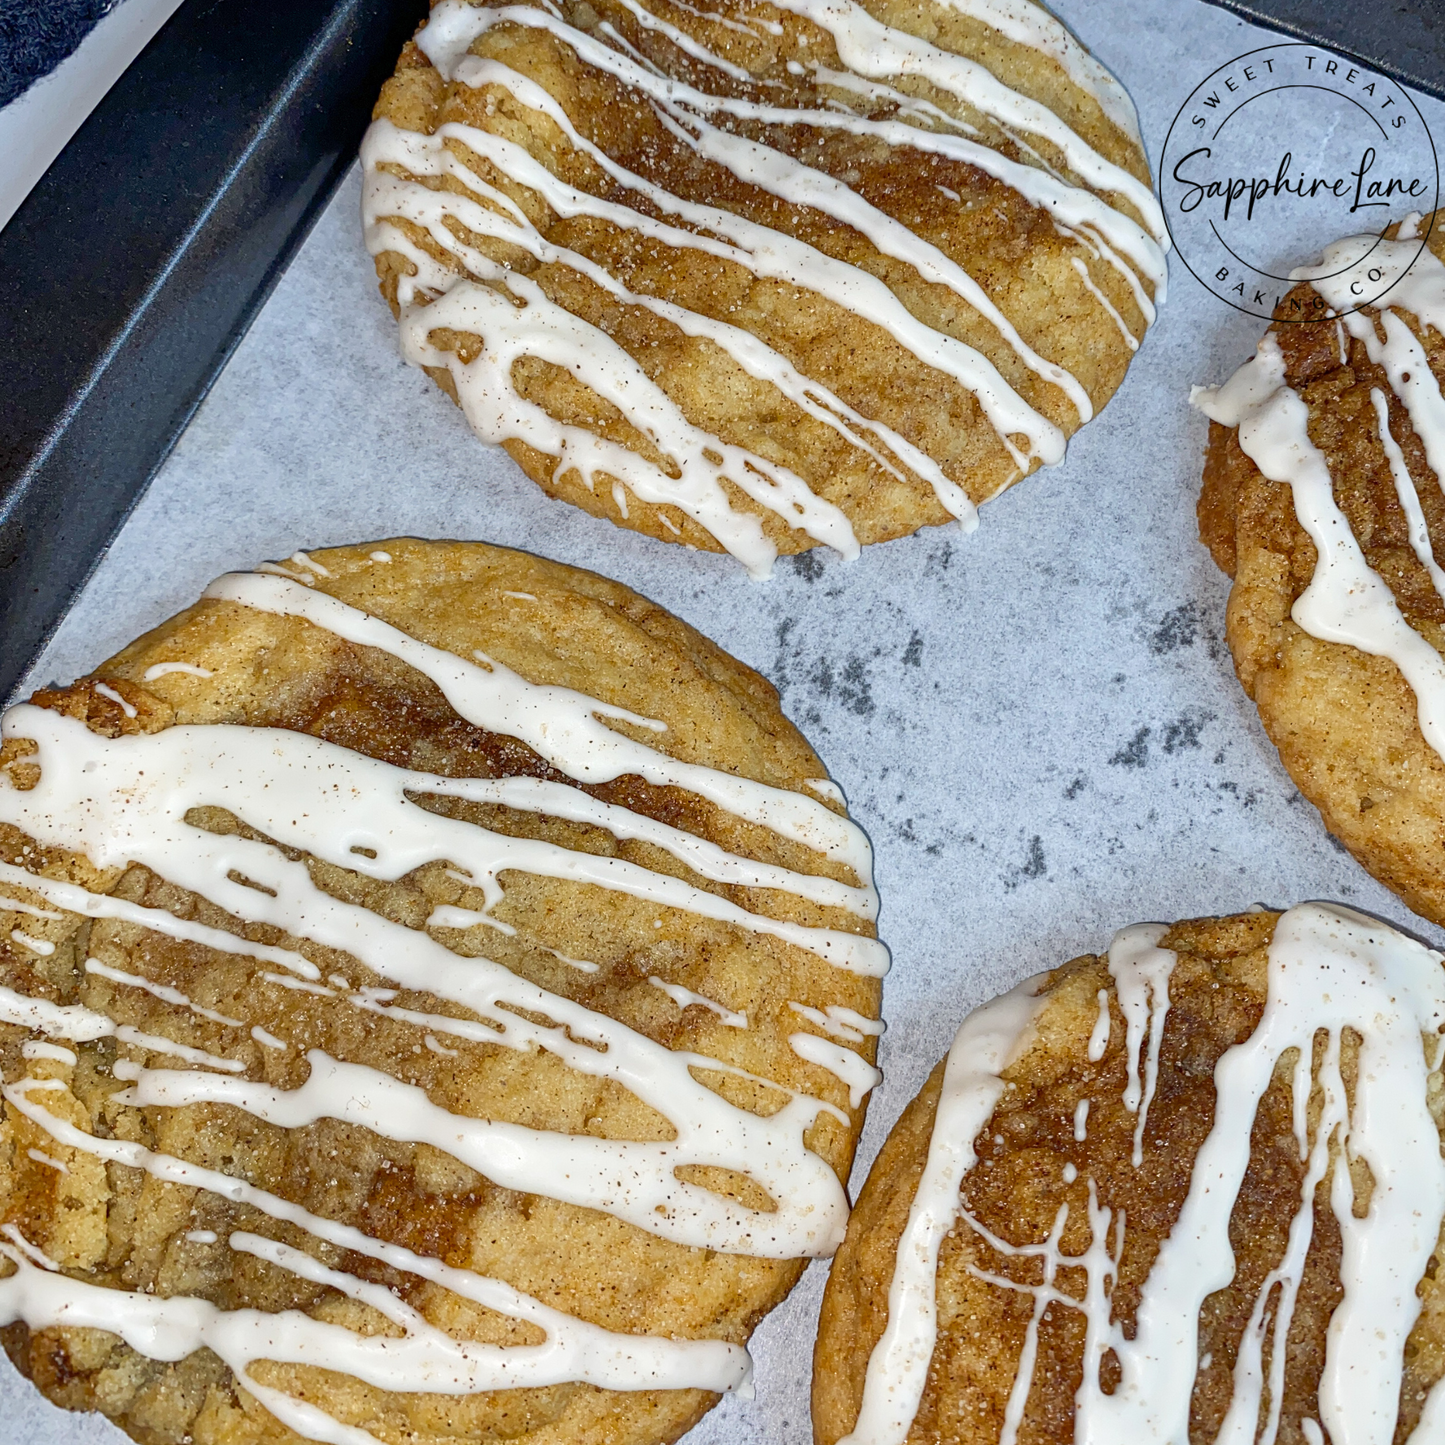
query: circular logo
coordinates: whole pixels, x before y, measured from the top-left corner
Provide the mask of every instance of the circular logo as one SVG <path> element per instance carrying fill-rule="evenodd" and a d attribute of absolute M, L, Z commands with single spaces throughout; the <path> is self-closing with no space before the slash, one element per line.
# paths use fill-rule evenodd
<path fill-rule="evenodd" d="M 1317 293 L 1285 303 L 1292 289 L 1291 268 L 1317 260 L 1326 243 L 1359 235 L 1360 245 L 1348 248 L 1350 266 L 1362 266 L 1386 225 L 1413 212 L 1430 213 L 1438 205 L 1439 171 L 1433 139 L 1416 105 L 1402 85 L 1359 64 L 1309 44 L 1283 42 L 1244 53 L 1215 70 L 1190 93 L 1169 129 L 1159 170 L 1161 203 L 1175 251 L 1194 276 L 1228 305 L 1266 320 L 1313 321 L 1325 318 L 1327 304 Z M 1364 268 L 1367 280 L 1355 309 L 1377 300 L 1401 273 L 1399 267 Z"/>

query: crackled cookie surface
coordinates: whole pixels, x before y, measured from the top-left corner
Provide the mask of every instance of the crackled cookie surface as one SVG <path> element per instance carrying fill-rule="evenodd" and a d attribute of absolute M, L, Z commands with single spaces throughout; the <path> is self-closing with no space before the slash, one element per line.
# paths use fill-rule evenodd
<path fill-rule="evenodd" d="M 103 1411 L 142 1442 L 581 1441 L 636 1445 L 673 1439 L 747 1375 L 746 1336 L 812 1257 L 833 1252 L 847 1216 L 842 1185 L 871 1086 L 881 971 L 868 846 L 769 685 L 667 613 L 604 578 L 495 547 L 403 540 L 316 553 L 218 580 L 198 603 L 72 686 L 41 694 L 6 714 L 0 788 L 0 1320 L 10 1357 L 58 1404 Z"/>
<path fill-rule="evenodd" d="M 1196 390 L 1196 402 L 1212 419 L 1199 511 L 1201 536 L 1233 581 L 1226 629 L 1238 674 L 1288 772 L 1330 829 L 1366 868 L 1426 917 L 1445 922 L 1445 576 L 1436 558 L 1445 558 L 1445 399 L 1445 239 L 1433 216 L 1387 236 L 1345 239 L 1328 248 L 1321 264 L 1294 273 L 1304 282 L 1285 301 L 1297 314 L 1340 313 L 1316 324 L 1273 324 L 1253 358 L 1224 387 Z M 1393 275 L 1397 279 L 1376 303 L 1354 310 L 1354 296 L 1376 293 Z"/>
<path fill-rule="evenodd" d="M 401 328 L 403 351 L 455 398 L 482 439 L 500 444 L 550 493 L 651 536 L 732 553 L 757 574 L 778 554 L 827 543 L 843 552 L 960 517 L 1036 467 L 1061 460 L 1066 438 L 1114 394 L 1163 293 L 1163 229 L 1133 111 L 1124 91 L 1049 13 L 1025 0 L 916 4 L 797 1 L 696 6 L 671 0 L 486 5 L 440 0 L 385 87 L 363 148 L 367 241 Z"/>
<path fill-rule="evenodd" d="M 1439 1288 L 1445 1169 L 1442 1155 L 1445 970 L 1441 956 L 1373 919 L 1325 904 L 1304 904 L 1289 911 L 1123 929 L 1104 956 L 1083 956 L 978 1009 L 887 1140 L 860 1196 L 828 1282 L 815 1358 L 813 1420 L 819 1445 L 1066 1445 L 1149 1445 L 1274 1440 L 1310 1445 L 1438 1439 L 1445 1413 L 1445 1296 Z"/>

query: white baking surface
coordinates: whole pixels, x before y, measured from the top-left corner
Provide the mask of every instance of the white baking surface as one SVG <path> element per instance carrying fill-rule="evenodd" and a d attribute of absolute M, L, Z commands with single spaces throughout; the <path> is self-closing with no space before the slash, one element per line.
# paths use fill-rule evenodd
<path fill-rule="evenodd" d="M 893 969 L 885 988 L 884 1083 L 874 1097 L 853 1187 L 969 1009 L 1035 971 L 1102 947 L 1119 926 L 1327 897 L 1375 912 L 1439 943 L 1441 939 L 1335 846 L 1283 771 L 1235 677 L 1221 634 L 1227 584 L 1196 539 L 1194 509 L 1207 422 L 1185 404 L 1190 383 L 1222 380 L 1250 352 L 1263 325 L 1226 307 L 1174 262 L 1171 295 L 1116 399 L 1071 442 L 1067 461 L 988 504 L 972 537 L 951 526 L 869 549 L 852 565 L 821 551 L 779 566 L 771 582 L 751 584 L 734 561 L 645 539 L 546 498 L 502 455 L 475 442 L 457 409 L 402 361 L 358 234 L 359 178 L 351 174 L 28 680 L 27 687 L 79 674 L 192 600 L 213 575 L 297 550 L 408 533 L 508 543 L 619 578 L 685 618 L 772 679 L 872 837 Z M 1274 36 L 1194 0 L 1059 0 L 1054 7 L 1132 91 L 1154 161 L 1176 108 L 1205 73 Z M 687 1437 L 688 1445 L 802 1445 L 810 1440 L 808 1389 L 814 1324 L 827 1266 L 818 1265 L 756 1333 L 757 1399 L 728 1399 Z M 0 1363 L 0 1438 L 43 1445 L 123 1439 L 105 1420 L 54 1411 Z M 1445 140 L 1445 104 L 1417 97 L 1429 125 Z"/>
<path fill-rule="evenodd" d="M 0 110 L 0 230 L 5 225 L 87 117 L 180 4 L 182 0 L 124 0 L 97 22 L 78 47 L 53 72 L 33 83 L 25 92 Z"/>

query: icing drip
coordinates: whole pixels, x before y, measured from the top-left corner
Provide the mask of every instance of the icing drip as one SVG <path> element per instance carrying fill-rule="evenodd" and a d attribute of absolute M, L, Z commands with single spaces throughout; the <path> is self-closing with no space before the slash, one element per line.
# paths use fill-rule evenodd
<path fill-rule="evenodd" d="M 712 92 L 662 70 L 606 21 L 588 33 L 567 24 L 553 6 L 480 6 L 441 0 L 416 42 L 444 79 L 474 87 L 497 86 L 559 128 L 566 143 L 611 180 L 611 201 L 565 184 L 519 144 L 453 121 L 424 136 L 377 120 L 364 141 L 366 241 L 373 254 L 397 251 L 415 270 L 398 281 L 404 354 L 416 364 L 449 369 L 472 427 L 488 442 L 521 441 L 555 460 L 554 478 L 574 472 L 591 491 L 604 473 L 624 519 L 629 492 L 650 504 L 677 506 L 757 575 L 766 575 L 777 552 L 755 515 L 733 509 L 723 478 L 790 525 L 852 557 L 859 546 L 847 519 L 786 468 L 699 430 L 611 336 L 562 308 L 464 236 L 499 241 L 576 272 L 624 305 L 645 308 L 692 337 L 704 338 L 896 477 L 924 480 L 947 511 L 972 527 L 973 503 L 933 460 L 886 425 L 861 415 L 745 329 L 629 289 L 592 259 L 546 240 L 514 201 L 470 169 L 452 143 L 459 142 L 503 177 L 534 192 L 557 217 L 592 217 L 671 247 L 714 254 L 763 277 L 815 292 L 885 330 L 918 359 L 971 391 L 1019 474 L 1063 457 L 1064 433 L 1022 398 L 982 353 L 918 320 L 881 280 L 794 237 L 722 208 L 684 199 L 624 167 L 582 135 L 550 92 L 500 61 L 469 54 L 473 42 L 497 25 L 545 29 L 581 60 L 637 95 L 677 143 L 776 199 L 826 216 L 952 295 L 987 324 L 1021 365 L 1065 394 L 1082 422 L 1093 414 L 1089 394 L 1069 371 L 1032 349 L 979 283 L 941 250 L 827 171 L 735 129 L 738 124 L 843 133 L 968 164 L 1011 188 L 1124 278 L 1148 320 L 1164 288 L 1166 231 L 1149 186 L 1099 155 L 1047 108 L 1008 89 L 984 67 L 880 23 L 847 0 L 798 0 L 785 6 L 830 33 L 848 70 L 789 59 L 792 76 L 811 75 L 824 103 L 799 108 Z M 1137 123 L 1124 92 L 1051 16 L 1017 0 L 971 0 L 959 7 L 1012 40 L 1047 55 L 1136 142 Z M 510 369 L 524 355 L 559 364 L 615 406 L 664 458 L 663 463 L 554 418 L 516 393 Z M 634 24 L 662 38 L 698 71 L 763 93 L 780 83 L 757 77 L 636 0 L 619 0 Z M 977 139 L 978 129 L 931 102 L 886 83 L 915 76 L 991 121 L 1029 160 L 1015 160 Z M 428 341 L 439 326 L 482 337 L 482 352 L 467 362 Z M 1138 341 L 1085 267 L 1079 283 L 1135 349 Z M 757 34 L 752 25 L 675 2 L 671 9 L 743 34 Z M 856 95 L 893 114 L 873 120 L 825 95 L 830 90 Z M 453 264 L 445 265 L 402 233 L 394 219 L 418 225 Z M 1083 184 L 1067 179 L 1024 135 L 1050 148 Z M 440 189 L 424 182 L 440 175 L 463 183 Z M 784 34 L 777 22 L 756 22 L 767 34 Z"/>
<path fill-rule="evenodd" d="M 722 1023 L 730 1027 L 744 1029 L 748 1027 L 746 1014 L 731 1010 L 714 1000 L 679 985 L 673 984 L 653 975 L 648 981 L 667 995 L 681 1010 L 696 1004 L 718 1015 Z"/>
<path fill-rule="evenodd" d="M 1089 1040 L 1087 1055 L 1090 1062 L 1098 1062 L 1103 1056 L 1107 1048 L 1111 1031 L 1111 1017 L 1108 990 L 1100 989 L 1097 994 L 1098 1016 Z"/>
<path fill-rule="evenodd" d="M 21 994 L 0 985 L 0 1022 L 17 1025 L 77 1041 L 87 1041 L 109 1037 L 151 1052 L 170 1055 L 189 1063 L 203 1064 L 230 1072 L 244 1072 L 244 1063 L 183 1045 L 164 1037 L 145 1033 L 128 1025 L 119 1024 L 106 1015 L 78 1005 L 62 1006 Z"/>
<path fill-rule="evenodd" d="M 1031 1036 L 1031 1025 L 1041 1005 L 1038 995 L 1047 978 L 1042 974 L 970 1014 L 961 1027 L 948 1056 L 928 1156 L 909 1213 L 889 1290 L 887 1325 L 868 1362 L 863 1400 L 855 1429 L 838 1445 L 902 1445 L 921 1400 L 936 1336 L 935 1275 L 940 1244 L 956 1218 L 960 1185 L 976 1158 L 974 1142 L 1003 1092 L 1002 1071 L 1021 1053 Z"/>
<path fill-rule="evenodd" d="M 820 1067 L 835 1075 L 848 1087 L 850 1106 L 856 1110 L 864 1097 L 882 1080 L 882 1072 L 871 1065 L 852 1049 L 808 1033 L 799 1032 L 789 1036 L 789 1046 L 799 1057 Z"/>
<path fill-rule="evenodd" d="M 1279 1426 L 1286 1338 L 1313 1231 L 1315 1187 L 1330 1173 L 1330 1207 L 1341 1233 L 1340 1300 L 1329 1322 L 1316 1428 L 1304 1435 L 1348 1445 L 1386 1445 L 1394 1438 L 1406 1340 L 1422 1308 L 1416 1289 L 1436 1244 L 1445 1204 L 1445 1163 L 1427 1101 L 1427 1073 L 1439 1063 L 1445 1019 L 1445 958 L 1374 920 L 1328 904 L 1304 904 L 1281 916 L 1268 950 L 1267 1006 L 1253 1034 L 1226 1052 L 1215 1068 L 1216 1104 L 1210 1131 L 1195 1160 L 1187 1198 L 1142 1287 L 1132 1339 L 1111 1316 L 1111 1296 L 1124 1222 L 1100 1205 L 1089 1181 L 1090 1244 L 1081 1256 L 1059 1255 L 1066 1205 L 1044 1245 L 1013 1247 L 964 1217 L 995 1250 L 1045 1259 L 1044 1281 L 1035 1287 L 980 1274 L 994 1284 L 1035 1295 L 1034 1325 L 1049 1305 L 1080 1311 L 1086 1319 L 1083 1379 L 1076 1396 L 1073 1436 L 1078 1445 L 1186 1445 L 1198 1358 L 1198 1319 L 1204 1300 L 1235 1276 L 1228 1224 L 1250 1159 L 1252 1123 L 1282 1054 L 1298 1051 L 1292 1080 L 1296 1140 L 1306 1170 L 1282 1259 L 1260 1288 L 1234 1370 L 1232 1402 L 1218 1439 L 1228 1445 L 1272 1444 Z M 870 1361 L 862 1409 L 850 1445 L 901 1445 L 914 1418 L 935 1339 L 933 1287 L 939 1241 L 957 1218 L 957 1191 L 967 1168 L 934 1175 L 935 1158 L 972 1155 L 972 1143 L 1004 1089 L 998 1073 L 1019 1051 L 1032 1019 L 1027 986 L 966 1020 L 947 1062 L 968 1084 L 938 1113 L 928 1161 L 898 1252 L 886 1331 Z M 1154 929 L 1125 930 L 1111 951 L 1111 972 L 1134 989 L 1168 974 Z M 1339 1064 L 1345 1030 L 1361 1038 L 1353 1106 Z M 1033 1363 L 1026 1346 L 1009 1402 L 1014 1429 L 1027 1399 Z M 1364 1160 L 1375 1182 L 1366 1209 L 1356 1200 L 1345 1158 Z M 1431 1389 L 1418 1439 L 1432 1439 L 1445 1410 L 1445 1386 Z M 1060 1264 L 1084 1275 L 1083 1294 L 1068 1293 L 1054 1281 Z M 1099 1369 L 1111 1350 L 1119 1363 L 1120 1383 L 1105 1395 Z M 1311 1132 L 1307 1106 L 1312 1089 L 1322 1094 L 1322 1115 Z M 1131 1091 L 1137 1087 L 1141 1044 L 1130 1043 Z M 1312 1064 L 1318 1032 L 1327 1038 L 1320 1067 Z M 911 1352 L 900 1357 L 890 1341 L 910 1338 Z M 1257 1428 L 1266 1390 L 1271 1401 L 1261 1434 Z M 1266 1340 L 1272 1342 L 1270 1368 L 1263 1367 Z"/>
<path fill-rule="evenodd" d="M 1079 275 L 1084 286 L 1116 324 L 1130 350 L 1136 352 L 1139 345 L 1138 340 L 1129 329 L 1123 317 L 1093 281 L 1086 262 L 1075 256 L 1072 260 L 1072 265 Z"/>
<path fill-rule="evenodd" d="M 1157 1083 L 1160 1050 L 1169 1007 L 1168 984 L 1177 955 L 1156 945 L 1168 930 L 1166 925 L 1137 925 L 1120 931 L 1112 941 L 1108 957 L 1109 971 L 1114 980 L 1118 1002 L 1125 1019 L 1128 1061 L 1128 1082 L 1123 1098 L 1125 1108 L 1137 1116 L 1132 1155 L 1133 1166 L 1138 1169 L 1142 1163 L 1142 1144 L 1149 1106 Z M 1141 1077 L 1141 1054 L 1144 1058 L 1144 1069 Z"/>
<path fill-rule="evenodd" d="M 702 881 L 777 894 L 870 923 L 877 910 L 866 837 L 819 799 L 674 759 L 608 726 L 612 720 L 655 735 L 666 725 L 563 687 L 536 685 L 487 657 L 473 663 L 422 642 L 290 577 L 224 577 L 207 596 L 300 619 L 359 645 L 384 650 L 430 677 L 469 722 L 526 743 L 564 774 L 591 783 L 636 773 L 654 785 L 677 787 L 853 869 L 854 885 L 751 859 L 563 784 L 532 778 L 452 779 L 395 767 L 298 732 L 215 725 L 105 738 L 62 714 L 22 704 L 4 715 L 4 736 L 30 739 L 40 780 L 26 790 L 0 781 L 0 819 L 50 849 L 75 850 L 103 870 L 139 864 L 251 925 L 280 929 L 301 947 L 279 948 L 0 862 L 0 907 L 45 919 L 112 919 L 252 961 L 254 981 L 344 1003 L 417 1031 L 416 1052 L 458 1058 L 439 1038 L 551 1054 L 574 1072 L 614 1082 L 667 1119 L 676 1137 L 657 1143 L 562 1134 L 448 1112 L 417 1085 L 309 1047 L 306 1082 L 289 1090 L 245 1078 L 245 1063 L 135 1028 L 89 1006 L 60 1004 L 0 986 L 0 1020 L 73 1045 L 110 1037 L 159 1060 L 116 1059 L 117 1103 L 154 1109 L 220 1103 L 287 1129 L 335 1118 L 389 1139 L 439 1148 L 499 1185 L 606 1212 L 659 1237 L 698 1247 L 779 1259 L 830 1253 L 840 1239 L 847 1201 L 834 1172 L 802 1139 L 822 1112 L 848 1122 L 842 1110 L 703 1054 L 671 1050 L 484 957 L 456 955 L 429 935 L 318 889 L 299 853 L 377 880 L 396 880 L 435 861 L 482 898 L 483 910 L 436 906 L 426 928 L 513 927 L 489 915 L 505 898 L 502 875 L 519 871 L 605 889 L 740 931 L 758 948 L 803 951 L 860 974 L 881 974 L 887 955 L 873 938 L 754 913 L 675 874 L 465 823 L 418 807 L 417 796 L 445 796 L 576 821 L 658 848 Z M 126 1293 L 70 1278 L 13 1231 L 0 1249 L 16 1270 L 0 1282 L 0 1319 L 110 1329 L 152 1359 L 172 1360 L 209 1346 L 280 1422 L 307 1438 L 351 1444 L 374 1437 L 248 1375 L 257 1359 L 315 1365 L 390 1389 L 460 1393 L 577 1380 L 614 1389 L 747 1389 L 748 1355 L 736 1345 L 616 1334 L 554 1310 L 505 1284 L 377 1240 L 230 1177 L 119 1139 L 95 1139 L 46 1105 L 58 1082 L 26 1077 L 4 1089 L 6 1101 L 56 1142 L 34 1162 L 69 1170 L 79 1153 L 222 1196 L 543 1329 L 544 1345 L 506 1348 L 453 1339 L 387 1290 L 318 1263 L 311 1255 L 250 1233 L 232 1233 L 228 1244 L 381 1311 L 402 1334 L 367 1337 L 298 1312 L 221 1311 L 201 1298 Z M 300 1048 L 250 1020 L 208 1008 L 170 986 L 89 957 L 84 972 L 242 1034 L 247 1050 Z M 854 1053 L 813 1035 L 797 1052 L 840 1078 L 855 1108 L 879 1076 Z M 677 1176 L 699 1165 L 745 1174 L 767 1194 L 769 1206 L 756 1210 Z M 733 1105 L 694 1075 L 727 1075 L 769 1086 L 785 1103 L 765 1118 Z M 313 946 L 345 952 L 393 987 L 355 987 L 305 956 Z M 222 807 L 267 839 L 210 833 L 185 820 L 196 807 Z M 675 983 L 653 979 L 677 1004 L 702 1003 L 739 1029 L 748 1019 Z M 462 1019 L 395 1003 L 404 988 L 468 1009 Z M 860 1039 L 881 1026 L 833 1004 L 827 1020 Z M 74 1050 L 32 1038 L 24 1057 L 75 1064 Z M 329 573 L 297 554 L 315 578 Z"/>
<path fill-rule="evenodd" d="M 1402 452 L 1390 429 L 1388 403 L 1380 388 L 1372 388 L 1371 397 L 1377 415 L 1379 436 L 1389 462 L 1398 497 L 1406 517 L 1412 549 L 1429 574 L 1437 594 L 1445 600 L 1445 577 L 1435 559 L 1426 521 Z"/>
<path fill-rule="evenodd" d="M 855 1011 L 839 1005 L 828 1005 L 823 1011 L 797 1002 L 791 1002 L 788 1007 L 821 1028 L 829 1035 L 853 1043 L 862 1042 L 866 1036 L 880 1036 L 887 1030 L 883 1020 L 869 1020 Z"/>
<path fill-rule="evenodd" d="M 208 678 L 213 675 L 212 671 L 187 662 L 165 662 L 149 666 L 143 675 L 143 680 L 149 682 L 171 674 L 179 673 L 191 675 L 202 678 Z"/>
<path fill-rule="evenodd" d="M 109 966 L 94 958 L 88 958 L 85 962 L 85 972 L 104 977 L 113 982 L 140 989 L 163 1001 L 183 1007 L 208 1021 L 235 1028 L 244 1028 L 244 1022 L 197 1004 L 179 990 Z M 288 986 L 293 980 L 283 980 Z"/>
<path fill-rule="evenodd" d="M 119 706 L 126 717 L 133 720 L 137 715 L 137 710 L 116 690 L 103 683 L 97 683 L 94 688 L 97 694 L 105 697 Z"/>

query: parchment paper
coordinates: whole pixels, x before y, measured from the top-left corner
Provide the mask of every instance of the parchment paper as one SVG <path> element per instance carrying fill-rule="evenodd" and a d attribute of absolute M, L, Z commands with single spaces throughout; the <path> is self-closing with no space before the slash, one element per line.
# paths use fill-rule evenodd
<path fill-rule="evenodd" d="M 402 360 L 359 235 L 359 178 L 354 172 L 332 203 L 26 684 L 71 679 L 192 600 L 215 574 L 294 551 L 406 533 L 512 544 L 619 578 L 680 615 L 773 680 L 872 838 L 893 969 L 885 988 L 884 1083 L 874 1095 L 852 1188 L 969 1009 L 1031 973 L 1104 945 L 1119 926 L 1327 897 L 1375 912 L 1440 945 L 1442 939 L 1343 854 L 1285 774 L 1236 680 L 1221 636 L 1227 584 L 1196 539 L 1194 510 L 1207 422 L 1186 405 L 1190 383 L 1219 381 L 1250 353 L 1263 324 L 1227 308 L 1174 261 L 1170 295 L 1116 399 L 1070 443 L 1068 459 L 987 505 L 972 537 L 951 526 L 869 549 L 852 565 L 823 550 L 780 565 L 770 583 L 751 584 L 735 561 L 645 539 L 544 497 L 501 452 L 481 447 L 452 403 Z M 1154 164 L 1170 121 L 1193 85 L 1235 55 L 1278 38 L 1196 0 L 1057 0 L 1054 7 L 1132 92 Z M 757 1398 L 725 1400 L 688 1438 L 689 1445 L 805 1445 L 813 1332 L 827 1266 L 818 1263 L 754 1337 Z M 0 1438 L 46 1445 L 122 1440 L 105 1420 L 56 1411 L 0 1362 Z M 1445 139 L 1445 104 L 1416 96 L 1437 138 Z"/>

